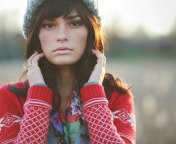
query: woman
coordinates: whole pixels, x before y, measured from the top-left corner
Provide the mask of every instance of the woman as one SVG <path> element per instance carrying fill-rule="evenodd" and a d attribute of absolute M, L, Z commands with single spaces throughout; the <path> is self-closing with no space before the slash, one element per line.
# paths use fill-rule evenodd
<path fill-rule="evenodd" d="M 104 55 L 104 37 L 101 28 L 101 19 L 98 12 L 97 4 L 95 0 L 28 0 L 27 8 L 23 26 L 24 36 L 27 40 L 26 51 L 26 56 L 28 68 L 21 77 L 20 81 L 16 83 L 3 85 L 0 89 L 0 143 L 37 143 L 60 144 L 58 143 L 72 144 L 101 143 L 110 144 L 135 143 L 135 131 L 134 108 L 134 102 L 129 90 L 123 87 L 120 80 L 115 80 L 111 74 L 105 74 L 106 59 Z"/>

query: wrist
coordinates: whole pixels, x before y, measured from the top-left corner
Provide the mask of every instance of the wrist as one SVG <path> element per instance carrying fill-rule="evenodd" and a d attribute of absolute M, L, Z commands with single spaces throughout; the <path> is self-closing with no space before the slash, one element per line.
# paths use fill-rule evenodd
<path fill-rule="evenodd" d="M 86 86 L 94 84 L 100 84 L 100 85 L 102 84 L 96 81 L 89 81 L 82 86 Z"/>

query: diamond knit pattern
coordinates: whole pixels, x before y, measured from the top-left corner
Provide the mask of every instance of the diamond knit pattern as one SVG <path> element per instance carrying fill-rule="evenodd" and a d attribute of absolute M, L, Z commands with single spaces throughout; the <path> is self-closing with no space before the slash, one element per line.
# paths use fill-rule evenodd
<path fill-rule="evenodd" d="M 44 106 L 40 106 L 40 108 L 37 104 L 37 106 L 33 105 L 27 105 L 24 107 L 25 113 L 25 114 L 22 119 L 20 126 L 20 131 L 18 135 L 18 139 L 19 138 L 15 143 L 22 144 L 42 144 L 46 143 L 46 136 L 48 131 L 49 121 L 49 116 L 50 110 L 48 107 Z"/>
<path fill-rule="evenodd" d="M 119 134 L 116 132 L 116 128 L 113 124 L 112 114 L 107 105 L 108 104 L 99 104 L 101 103 L 95 104 L 94 102 L 93 106 L 87 107 L 84 108 L 84 116 L 88 124 L 90 137 L 91 139 L 91 143 L 94 144 L 124 144 L 124 142 L 121 138 Z"/>

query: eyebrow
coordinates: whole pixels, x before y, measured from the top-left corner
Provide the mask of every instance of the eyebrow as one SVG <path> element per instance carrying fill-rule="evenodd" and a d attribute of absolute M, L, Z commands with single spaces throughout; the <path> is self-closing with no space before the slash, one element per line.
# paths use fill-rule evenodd
<path fill-rule="evenodd" d="M 81 18 L 81 16 L 79 15 L 71 15 L 65 18 L 69 20 L 70 20 L 74 19 L 78 17 Z"/>
<path fill-rule="evenodd" d="M 63 19 L 70 20 L 74 19 L 78 17 L 81 18 L 81 16 L 79 15 L 69 15 L 71 16 L 67 16 L 67 17 Z M 54 21 L 57 19 L 55 18 L 51 18 L 53 19 L 46 19 L 44 20 Z"/>

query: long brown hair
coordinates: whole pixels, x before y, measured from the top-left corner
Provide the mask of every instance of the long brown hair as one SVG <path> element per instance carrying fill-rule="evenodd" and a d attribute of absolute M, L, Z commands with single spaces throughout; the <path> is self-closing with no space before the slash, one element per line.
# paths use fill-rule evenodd
<path fill-rule="evenodd" d="M 75 8 L 81 17 L 89 32 L 88 33 L 87 44 L 84 52 L 82 56 L 79 61 L 75 65 L 75 71 L 77 78 L 77 86 L 80 90 L 88 80 L 93 69 L 96 63 L 96 56 L 91 53 L 91 50 L 94 49 L 98 50 L 104 54 L 104 34 L 101 28 L 101 23 L 92 13 L 87 7 L 84 3 L 79 0 L 48 0 L 40 7 L 35 18 L 33 22 L 30 26 L 27 36 L 26 51 L 25 55 L 27 61 L 31 55 L 36 51 L 42 54 L 42 50 L 39 38 L 38 36 L 40 24 L 44 19 L 54 19 L 62 15 L 65 19 L 71 12 Z M 56 65 L 51 64 L 45 57 L 39 60 L 39 65 L 46 84 L 54 91 L 55 95 L 57 95 L 59 99 L 59 104 L 53 98 L 53 108 L 52 112 L 56 111 L 60 105 L 61 98 L 57 89 L 56 72 Z M 115 90 L 121 93 L 125 93 L 129 94 L 129 92 L 123 85 L 120 79 L 116 79 L 110 74 L 106 73 L 104 78 L 103 85 L 105 88 L 105 90 L 108 100 L 112 91 Z M 27 95 L 27 91 L 29 87 L 24 88 L 22 93 L 20 93 L 21 95 L 25 96 Z M 20 81 L 26 76 L 27 72 L 27 68 L 21 76 Z M 19 94 L 15 89 L 14 86 L 12 91 Z"/>

